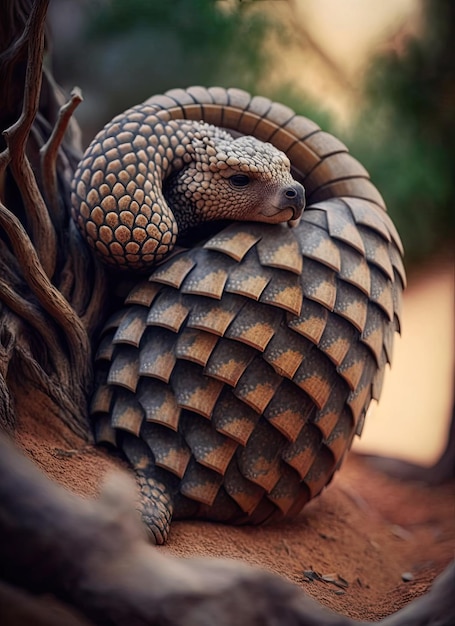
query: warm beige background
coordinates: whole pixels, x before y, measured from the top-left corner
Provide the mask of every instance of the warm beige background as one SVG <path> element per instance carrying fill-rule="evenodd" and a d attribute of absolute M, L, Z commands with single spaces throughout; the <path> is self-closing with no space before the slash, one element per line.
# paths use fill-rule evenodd
<path fill-rule="evenodd" d="M 340 122 L 348 124 L 351 116 L 358 109 L 363 75 L 368 71 L 369 61 L 372 53 L 391 47 L 400 48 L 407 37 L 419 31 L 422 25 L 421 0 L 288 0 L 284 2 L 278 1 L 257 3 L 287 22 L 294 36 L 279 43 L 279 61 L 275 74 L 278 83 L 287 82 L 299 85 L 323 107 L 336 114 Z M 314 45 L 318 48 L 319 54 L 314 54 Z"/>
<path fill-rule="evenodd" d="M 356 450 L 396 456 L 430 465 L 443 448 L 449 421 L 454 381 L 454 263 L 446 259 L 415 272 L 405 293 L 402 338 L 397 338 L 392 370 L 387 372 L 383 393 L 379 405 L 372 408 L 361 438 L 354 446 Z M 301 84 L 324 107 L 335 113 L 343 124 L 348 124 L 358 105 L 359 88 L 372 53 L 393 47 L 399 53 L 406 39 L 422 27 L 421 0 L 295 0 L 287 3 L 274 2 L 269 6 L 289 14 L 289 7 L 293 8 L 298 19 L 293 24 L 299 40 L 299 23 L 307 30 L 326 59 L 308 53 L 308 49 L 289 44 L 288 54 L 283 54 L 280 66 L 280 78 L 286 77 Z"/>
<path fill-rule="evenodd" d="M 367 419 L 362 438 L 356 442 L 354 449 L 367 452 L 376 451 L 382 454 L 396 456 L 429 465 L 438 457 L 444 445 L 449 421 L 454 383 L 454 263 L 446 261 L 438 263 L 414 275 L 405 293 L 402 337 L 397 337 L 392 368 L 387 372 L 383 392 L 378 406 L 374 407 Z"/>

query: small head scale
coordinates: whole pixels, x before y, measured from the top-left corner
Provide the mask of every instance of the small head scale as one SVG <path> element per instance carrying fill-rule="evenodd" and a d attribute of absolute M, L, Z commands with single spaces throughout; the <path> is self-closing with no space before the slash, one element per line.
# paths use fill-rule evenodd
<path fill-rule="evenodd" d="M 148 270 L 171 251 L 180 233 L 202 222 L 217 220 L 245 220 L 275 223 L 299 219 L 305 203 L 304 188 L 291 177 L 289 161 L 285 154 L 268 143 L 264 143 L 251 136 L 242 136 L 235 139 L 227 132 L 209 124 L 185 120 L 171 120 L 167 114 L 150 105 L 139 105 L 117 117 L 101 131 L 89 146 L 75 174 L 72 192 L 73 218 L 89 244 L 105 263 L 123 269 Z"/>

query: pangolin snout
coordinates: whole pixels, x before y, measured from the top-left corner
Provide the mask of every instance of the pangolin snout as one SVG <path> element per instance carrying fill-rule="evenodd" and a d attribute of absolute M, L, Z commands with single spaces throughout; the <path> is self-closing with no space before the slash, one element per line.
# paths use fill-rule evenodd
<path fill-rule="evenodd" d="M 281 208 L 284 209 L 290 208 L 293 213 L 293 220 L 298 219 L 301 215 L 305 207 L 305 189 L 300 183 L 295 182 L 291 185 L 287 186 L 283 189 L 281 201 Z"/>

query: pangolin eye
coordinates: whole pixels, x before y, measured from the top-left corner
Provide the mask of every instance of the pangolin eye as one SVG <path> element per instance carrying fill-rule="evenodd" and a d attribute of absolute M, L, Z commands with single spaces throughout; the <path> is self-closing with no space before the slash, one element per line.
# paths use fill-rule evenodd
<path fill-rule="evenodd" d="M 229 179 L 230 183 L 233 187 L 240 188 L 245 187 L 249 184 L 250 180 L 250 178 L 245 174 L 234 174 L 236 175 L 232 175 Z"/>

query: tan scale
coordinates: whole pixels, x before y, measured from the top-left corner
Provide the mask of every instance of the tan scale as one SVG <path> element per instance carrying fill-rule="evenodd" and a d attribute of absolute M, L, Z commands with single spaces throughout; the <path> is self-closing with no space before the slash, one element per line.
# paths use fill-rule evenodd
<path fill-rule="evenodd" d="M 288 315 L 287 323 L 288 327 L 308 339 L 315 344 L 318 345 L 326 326 L 329 315 L 327 308 L 316 302 L 305 298 L 302 305 L 302 310 L 299 317 Z"/>
<path fill-rule="evenodd" d="M 334 311 L 347 320 L 361 333 L 362 333 L 365 326 L 368 309 L 368 299 L 362 292 L 351 285 L 345 285 L 343 290 L 338 290 L 334 307 Z"/>
<path fill-rule="evenodd" d="M 161 286 L 156 284 L 142 281 L 136 285 L 132 288 L 125 300 L 125 304 L 137 304 L 142 305 L 146 307 L 150 306 L 152 302 L 161 290 Z"/>
<path fill-rule="evenodd" d="M 254 227 L 249 229 L 247 225 L 239 234 L 234 227 L 234 234 L 232 227 L 227 227 L 218 234 L 205 243 L 203 247 L 207 249 L 218 250 L 230 256 L 237 261 L 241 261 L 249 250 L 260 240 L 260 232 L 255 232 Z"/>
<path fill-rule="evenodd" d="M 305 297 L 321 304 L 331 312 L 335 305 L 337 294 L 337 285 L 335 272 L 324 265 L 309 258 L 305 258 L 305 270 L 302 274 L 301 280 L 303 289 L 303 293 Z"/>
<path fill-rule="evenodd" d="M 203 418 L 193 418 L 190 420 L 186 420 L 182 430 L 186 441 L 191 449 L 194 458 L 199 464 L 214 470 L 223 476 L 239 444 L 230 438 L 220 433 L 213 429 L 208 421 Z"/>
<path fill-rule="evenodd" d="M 202 366 L 206 365 L 218 341 L 218 337 L 210 333 L 199 331 L 186 327 L 179 334 L 175 347 L 175 356 L 180 359 L 186 359 Z"/>
<path fill-rule="evenodd" d="M 268 307 L 262 303 L 256 304 L 248 300 L 243 307 L 232 321 L 226 331 L 225 337 L 242 342 L 260 351 L 264 351 L 268 343 L 272 338 L 280 323 L 280 313 L 273 307 Z"/>
<path fill-rule="evenodd" d="M 302 479 L 306 476 L 319 450 L 322 437 L 320 431 L 312 424 L 307 422 L 301 430 L 296 440 L 286 447 L 281 456 L 285 462 L 296 470 Z"/>
<path fill-rule="evenodd" d="M 372 301 L 378 304 L 387 315 L 391 322 L 395 313 L 395 306 L 392 283 L 385 275 L 379 272 L 373 273 L 372 271 L 371 276 L 371 293 L 370 297 Z"/>
<path fill-rule="evenodd" d="M 187 318 L 189 313 L 189 309 L 181 298 L 177 301 L 173 300 L 169 300 L 169 292 L 164 290 L 163 290 L 157 300 L 157 305 L 149 310 L 146 324 L 159 326 L 177 332 Z"/>
<path fill-rule="evenodd" d="M 314 412 L 314 405 L 308 396 L 288 380 L 284 379 L 264 411 L 264 417 L 291 442 L 295 441 L 303 428 Z"/>
<path fill-rule="evenodd" d="M 309 232 L 309 236 L 304 238 L 300 243 L 301 252 L 305 257 L 313 259 L 323 264 L 339 273 L 341 265 L 340 254 L 338 247 L 333 242 L 329 234 L 323 229 L 316 225 L 308 224 L 307 228 Z"/>
<path fill-rule="evenodd" d="M 283 518 L 291 514 L 292 508 L 297 506 L 299 511 L 309 500 L 309 493 L 305 486 L 303 485 L 299 476 L 290 466 L 284 466 L 280 473 L 280 478 L 267 497 L 270 502 L 279 510 Z"/>
<path fill-rule="evenodd" d="M 212 414 L 211 421 L 217 431 L 226 435 L 243 446 L 245 446 L 250 436 L 259 420 L 259 414 L 251 408 L 245 403 L 235 397 L 231 392 L 229 388 L 225 387 L 219 397 Z"/>
<path fill-rule="evenodd" d="M 171 472 L 180 478 L 184 476 L 188 465 L 191 459 L 191 452 L 187 443 L 183 437 L 162 425 L 153 423 L 146 423 L 143 428 L 141 435 L 143 439 L 149 446 L 154 456 L 156 465 Z"/>
<path fill-rule="evenodd" d="M 309 350 L 308 342 L 303 338 L 295 335 L 288 327 L 280 325 L 267 345 L 264 351 L 263 358 L 268 363 L 281 375 L 291 380 L 304 359 Z"/>
<path fill-rule="evenodd" d="M 330 396 L 332 386 L 335 382 L 336 378 L 336 374 L 329 359 L 320 351 L 313 347 L 296 372 L 292 380 L 311 397 L 318 409 L 323 408 Z"/>
<path fill-rule="evenodd" d="M 246 296 L 254 300 L 258 300 L 271 279 L 272 273 L 259 263 L 258 255 L 252 254 L 246 257 L 243 263 L 239 264 L 237 268 L 230 272 L 226 283 L 225 290 L 232 293 Z"/>
<path fill-rule="evenodd" d="M 150 378 L 143 378 L 137 390 L 137 397 L 141 405 L 145 412 L 145 418 L 146 422 L 152 422 L 164 425 L 177 433 L 181 409 L 177 403 L 174 395 L 168 386 L 161 381 Z"/>
<path fill-rule="evenodd" d="M 116 395 L 112 407 L 112 421 L 111 423 L 114 428 L 126 431 L 138 436 L 141 431 L 144 415 L 144 411 L 141 404 L 137 400 L 133 400 L 123 391 L 119 391 Z"/>
<path fill-rule="evenodd" d="M 343 411 L 346 410 L 346 399 L 349 393 L 349 389 L 347 383 L 343 384 L 338 384 L 333 390 L 329 399 L 322 409 L 314 411 L 311 422 L 316 425 L 321 432 L 324 440 L 325 439 L 329 438 L 339 419 Z"/>
<path fill-rule="evenodd" d="M 295 315 L 299 315 L 302 307 L 303 297 L 303 293 L 302 286 L 297 276 L 293 273 L 283 274 L 285 273 L 277 274 L 274 277 L 274 281 L 269 281 L 266 287 L 259 298 L 259 302 L 281 308 Z"/>
<path fill-rule="evenodd" d="M 331 204 L 331 210 L 326 212 L 329 235 L 333 238 L 339 239 L 343 241 L 349 246 L 355 249 L 365 257 L 365 247 L 361 236 L 348 208 L 345 203 L 338 200 L 333 200 Z"/>
<path fill-rule="evenodd" d="M 260 506 L 264 499 L 265 491 L 261 486 L 252 481 L 247 479 L 240 470 L 237 462 L 233 462 L 228 467 L 224 479 L 224 486 L 228 494 L 239 506 L 244 513 L 248 516 L 253 515 L 256 509 Z M 238 520 L 242 522 L 245 518 L 241 515 Z"/>
<path fill-rule="evenodd" d="M 363 370 L 367 361 L 367 357 L 369 356 L 368 349 L 366 346 L 360 343 L 353 343 L 350 348 L 343 361 L 337 368 L 337 372 L 341 375 L 348 384 L 351 390 L 355 391 L 360 382 Z"/>
<path fill-rule="evenodd" d="M 111 361 L 114 353 L 115 345 L 112 340 L 116 332 L 110 332 L 105 334 L 99 343 L 96 351 L 95 360 L 100 361 L 104 360 L 107 361 Z"/>
<path fill-rule="evenodd" d="M 137 358 L 139 365 L 139 375 L 142 377 L 153 377 L 164 382 L 168 382 L 171 376 L 174 367 L 176 363 L 176 357 L 174 348 L 176 340 L 175 335 L 171 332 L 151 326 L 147 331 L 147 336 L 140 349 Z"/>
<path fill-rule="evenodd" d="M 381 358 L 383 350 L 384 340 L 384 324 L 383 317 L 379 309 L 370 305 L 368 311 L 366 323 L 361 335 L 362 342 L 368 346 L 375 356 L 378 366 L 381 366 Z"/>
<path fill-rule="evenodd" d="M 318 346 L 331 361 L 337 366 L 341 365 L 352 343 L 355 339 L 356 333 L 356 329 L 353 324 L 339 316 L 333 315 L 328 317 L 326 326 L 318 344 Z M 364 340 L 363 333 L 361 338 Z"/>
<path fill-rule="evenodd" d="M 200 464 L 192 457 L 180 484 L 180 492 L 188 498 L 197 502 L 211 506 L 215 499 L 223 482 L 223 476 L 220 474 Z"/>
<path fill-rule="evenodd" d="M 325 446 L 321 446 L 308 472 L 304 478 L 304 482 L 309 489 L 310 493 L 310 497 L 314 497 L 319 494 L 326 484 L 325 478 L 329 472 L 333 472 L 334 466 L 333 456 L 329 449 Z"/>
<path fill-rule="evenodd" d="M 188 317 L 187 326 L 191 328 L 214 333 L 216 335 L 223 336 L 228 328 L 236 317 L 244 304 L 239 298 L 230 294 L 224 294 L 222 306 L 219 302 L 204 297 L 199 299 L 195 297 L 191 300 L 188 297 L 185 301 L 189 304 L 192 303 L 191 311 Z"/>
<path fill-rule="evenodd" d="M 113 338 L 113 344 L 120 343 L 127 343 L 136 347 L 139 346 L 143 333 L 146 327 L 147 311 L 142 307 L 139 306 L 135 307 L 133 305 L 118 327 Z"/>
<path fill-rule="evenodd" d="M 240 345 L 236 342 L 222 337 L 218 342 L 215 349 L 212 352 L 204 368 L 204 374 L 226 383 L 234 387 L 236 386 L 244 372 L 254 357 L 255 353 L 254 349 L 247 345 Z"/>
<path fill-rule="evenodd" d="M 286 236 L 286 231 L 279 229 L 273 242 L 264 242 L 258 241 L 257 249 L 259 261 L 261 265 L 287 270 L 294 273 L 299 277 L 301 273 L 303 260 L 302 253 L 297 241 L 291 240 Z"/>
<path fill-rule="evenodd" d="M 371 282 L 369 266 L 364 256 L 357 251 L 347 245 L 341 246 L 339 246 L 340 258 L 340 267 L 339 276 L 345 281 L 352 284 L 368 296 L 370 295 Z"/>
<path fill-rule="evenodd" d="M 90 146 L 74 183 L 76 224 L 93 239 L 100 237 L 100 255 L 122 268 L 130 259 L 146 276 L 133 285 L 121 311 L 116 311 L 101 333 L 97 361 L 99 383 L 91 404 L 96 439 L 121 448 L 136 470 L 142 491 L 143 518 L 159 543 L 166 540 L 171 518 L 200 517 L 232 523 L 260 523 L 294 515 L 329 483 L 363 424 L 370 400 L 379 398 L 386 366 L 392 359 L 394 333 L 400 329 L 401 294 L 405 284 L 401 242 L 381 197 L 364 170 L 339 140 L 321 130 L 315 123 L 270 100 L 235 89 L 193 87 L 155 97 L 117 117 Z M 300 196 L 300 183 L 304 183 L 308 205 L 298 221 L 294 219 L 301 209 L 282 208 L 281 223 L 259 223 L 281 193 Z M 246 222 L 236 213 L 251 182 L 262 198 Z M 233 184 L 228 177 L 247 172 L 251 179 L 242 191 L 232 203 Z M 199 234 L 194 214 L 202 221 L 222 217 L 229 222 Z M 239 142 L 228 132 L 274 143 L 275 149 L 246 138 Z M 219 125 L 223 130 L 208 129 L 204 123 Z M 188 224 L 195 230 L 185 239 Z M 137 262 L 137 245 L 144 256 Z"/>

